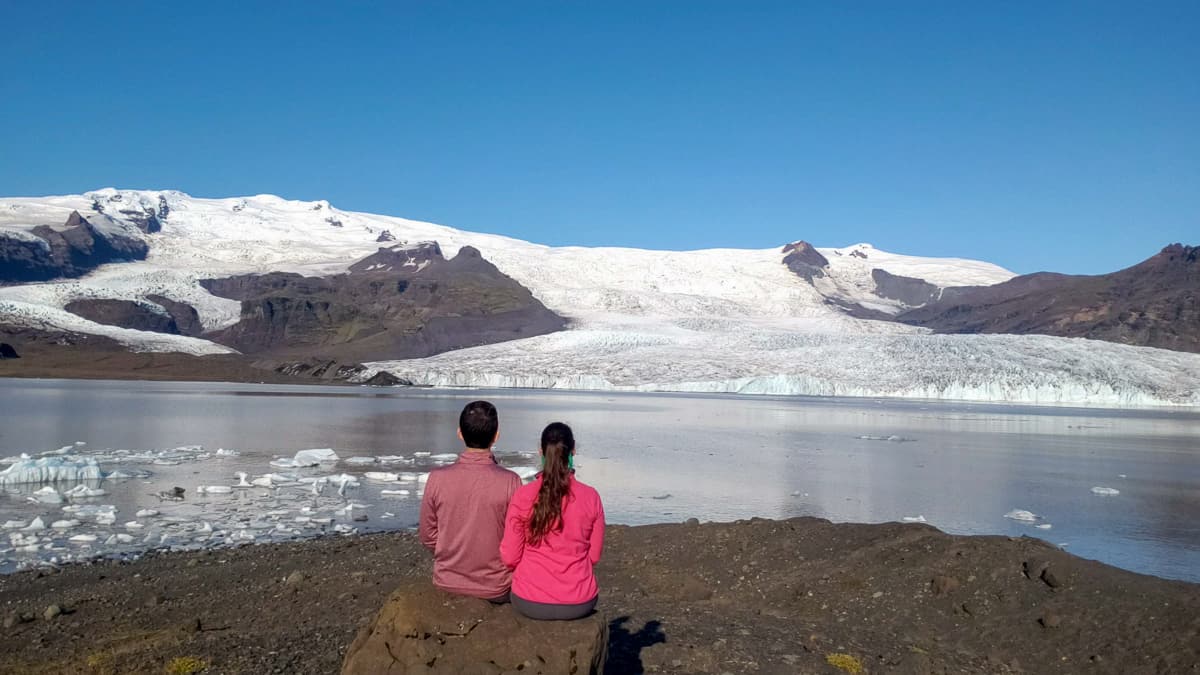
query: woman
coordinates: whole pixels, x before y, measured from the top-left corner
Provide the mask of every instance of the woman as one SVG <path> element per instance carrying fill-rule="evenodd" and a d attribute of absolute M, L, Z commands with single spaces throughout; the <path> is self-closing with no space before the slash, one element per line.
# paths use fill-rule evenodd
<path fill-rule="evenodd" d="M 515 609 L 527 617 L 540 620 L 571 620 L 591 614 L 596 604 L 598 589 L 592 567 L 599 561 L 603 544 L 605 518 L 600 498 L 595 489 L 575 479 L 573 465 L 575 442 L 572 431 L 566 424 L 556 422 L 547 426 L 542 433 L 540 447 L 544 466 L 535 480 L 517 490 L 508 507 L 500 550 L 502 560 L 512 571 L 511 601 Z"/>

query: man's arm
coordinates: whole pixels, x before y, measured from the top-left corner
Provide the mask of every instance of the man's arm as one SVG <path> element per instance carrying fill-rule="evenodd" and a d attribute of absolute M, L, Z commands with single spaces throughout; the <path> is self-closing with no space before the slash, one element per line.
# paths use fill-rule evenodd
<path fill-rule="evenodd" d="M 500 547 L 500 559 L 509 569 L 514 569 L 522 559 L 526 540 L 526 521 L 521 516 L 521 509 L 513 499 L 509 504 L 505 518 L 505 525 Z"/>
<path fill-rule="evenodd" d="M 433 552 L 436 548 L 438 534 L 437 521 L 436 483 L 433 479 L 434 475 L 430 475 L 426 485 L 420 509 L 418 533 L 420 543 Z"/>

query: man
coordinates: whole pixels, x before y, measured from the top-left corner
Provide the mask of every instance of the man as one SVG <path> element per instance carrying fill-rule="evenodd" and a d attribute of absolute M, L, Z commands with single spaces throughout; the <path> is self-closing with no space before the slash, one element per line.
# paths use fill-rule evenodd
<path fill-rule="evenodd" d="M 421 543 L 434 553 L 433 583 L 444 591 L 500 602 L 507 600 L 511 579 L 510 571 L 499 558 L 499 545 L 503 534 L 505 514 L 511 497 L 522 484 L 516 473 L 498 466 L 491 451 L 498 437 L 499 426 L 496 408 L 487 401 L 475 401 L 467 405 L 460 413 L 458 435 L 466 447 L 454 464 L 430 471 L 421 506 L 418 532 Z"/>

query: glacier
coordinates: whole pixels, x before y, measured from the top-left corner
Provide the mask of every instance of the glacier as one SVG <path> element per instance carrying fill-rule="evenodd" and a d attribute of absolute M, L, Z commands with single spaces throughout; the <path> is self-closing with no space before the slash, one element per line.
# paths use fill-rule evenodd
<path fill-rule="evenodd" d="M 99 481 L 102 477 L 102 470 L 94 458 L 78 458 L 55 456 L 38 459 L 23 458 L 13 463 L 0 473 L 0 486 L 10 486 L 28 484 L 40 484 L 58 482 Z"/>
<path fill-rule="evenodd" d="M 555 247 L 395 217 L 341 210 L 326 201 L 297 201 L 269 195 L 215 199 L 195 198 L 180 191 L 102 189 L 78 195 L 0 199 L 0 229 L 25 236 L 39 224 L 62 224 L 73 209 L 146 240 L 151 245 L 145 261 L 104 265 L 81 279 L 0 287 L 0 323 L 105 335 L 137 351 L 175 351 L 201 355 L 234 351 L 206 340 L 102 326 L 63 310 L 73 299 L 110 298 L 147 302 L 150 294 L 193 305 L 206 331 L 224 328 L 239 320 L 240 303 L 212 295 L 197 283 L 204 278 L 277 271 L 313 275 L 339 274 L 380 247 L 379 234 L 391 232 L 397 245 L 436 240 L 447 257 L 470 245 L 570 323 L 565 332 L 412 360 L 373 362 L 360 380 L 384 370 L 421 384 L 451 387 L 526 387 L 566 389 L 915 398 L 1103 406 L 1200 406 L 1200 355 L 1068 338 L 997 335 L 942 335 L 896 323 L 855 318 L 829 303 L 824 293 L 786 268 L 780 248 L 658 251 L 613 247 Z M 897 310 L 872 292 L 871 269 L 923 279 L 942 287 L 998 284 L 1014 273 L 985 261 L 900 255 L 860 243 L 840 248 L 816 248 L 829 262 L 828 277 L 818 281 L 836 286 L 839 298 L 888 311 Z M 119 215 L 120 209 L 157 209 L 168 206 L 160 232 L 142 235 Z"/>

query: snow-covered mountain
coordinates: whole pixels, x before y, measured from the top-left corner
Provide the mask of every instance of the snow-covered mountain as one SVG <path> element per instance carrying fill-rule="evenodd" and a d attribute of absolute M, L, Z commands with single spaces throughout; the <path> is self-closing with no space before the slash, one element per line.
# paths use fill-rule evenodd
<path fill-rule="evenodd" d="M 156 306 L 150 295 L 194 307 L 204 332 L 220 331 L 240 321 L 241 303 L 211 294 L 199 283 L 203 279 L 285 271 L 316 277 L 339 274 L 384 247 L 391 252 L 360 269 L 404 266 L 406 248 L 436 242 L 447 259 L 469 245 L 570 324 L 566 331 L 409 360 L 372 363 L 368 374 L 384 369 L 419 383 L 435 384 L 916 397 L 1115 405 L 1138 404 L 1200 405 L 1200 356 L 1084 340 L 1034 336 L 933 335 L 925 329 L 874 318 L 901 313 L 942 288 L 999 284 L 1014 274 L 985 262 L 896 255 L 861 244 L 844 248 L 811 248 L 822 266 L 815 272 L 788 255 L 802 249 L 657 251 L 623 248 L 552 247 L 401 218 L 343 211 L 325 202 L 288 201 L 271 195 L 205 200 L 178 192 L 101 190 L 81 195 L 37 198 L 0 198 L 0 240 L 29 242 L 38 226 L 60 226 L 76 211 L 100 229 L 140 238 L 149 245 L 145 260 L 105 264 L 79 278 L 0 287 L 0 324 L 105 335 L 135 350 L 223 353 L 231 349 L 201 337 L 152 333 L 96 323 L 66 311 L 67 304 L 83 299 L 122 299 Z"/>

